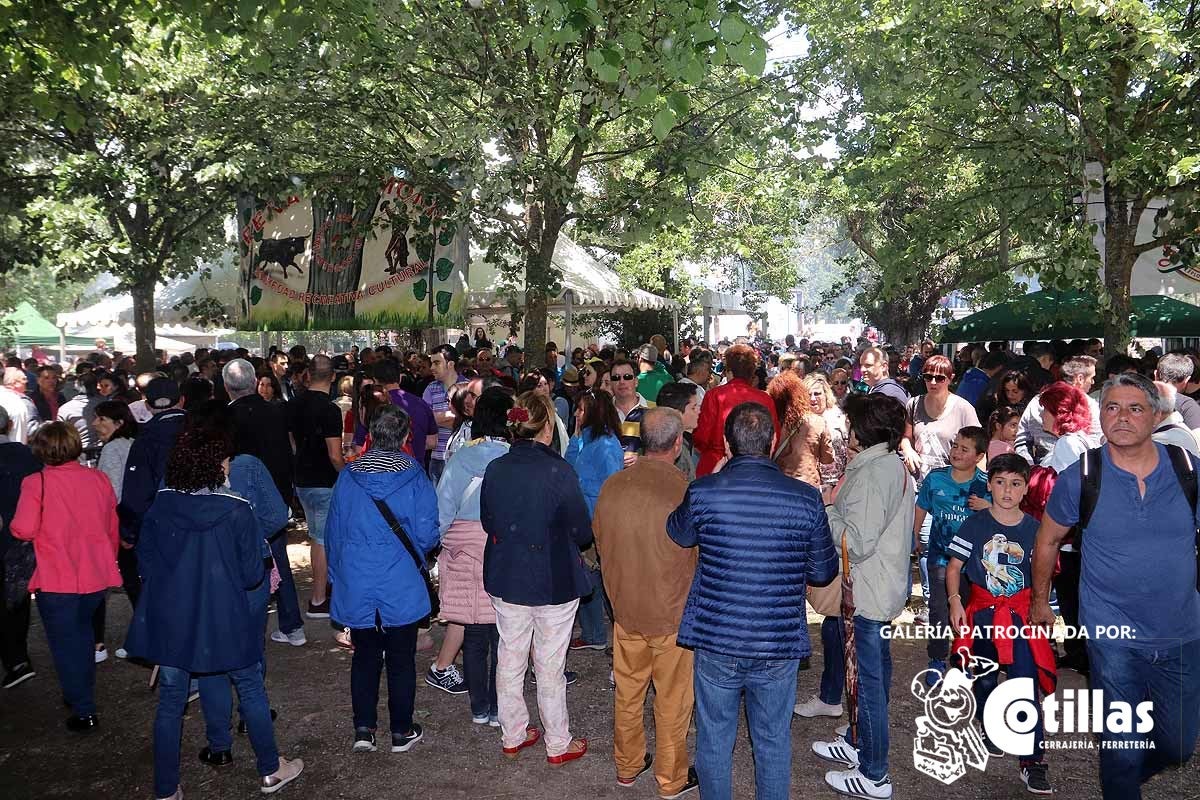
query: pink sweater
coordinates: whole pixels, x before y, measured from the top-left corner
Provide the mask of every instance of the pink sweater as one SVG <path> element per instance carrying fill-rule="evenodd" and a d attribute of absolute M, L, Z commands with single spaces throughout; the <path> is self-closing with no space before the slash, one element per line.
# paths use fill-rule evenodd
<path fill-rule="evenodd" d="M 484 588 L 483 577 L 483 558 L 487 535 L 479 521 L 455 519 L 441 540 L 442 550 L 438 558 L 440 616 L 447 621 L 463 624 L 494 624 L 496 620 L 491 600 Z"/>
<path fill-rule="evenodd" d="M 18 504 L 10 527 L 15 538 L 33 541 L 37 565 L 29 585 L 31 591 L 86 594 L 121 585 L 116 559 L 119 538 L 115 495 L 108 478 L 102 473 L 73 461 L 59 466 L 50 466 L 23 479 Z"/>

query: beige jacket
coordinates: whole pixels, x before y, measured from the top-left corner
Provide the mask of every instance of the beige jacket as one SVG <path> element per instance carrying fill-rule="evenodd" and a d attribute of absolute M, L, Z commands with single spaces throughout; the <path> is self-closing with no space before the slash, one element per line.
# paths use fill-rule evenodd
<path fill-rule="evenodd" d="M 914 492 L 911 478 L 897 454 L 881 443 L 860 452 L 847 464 L 845 478 L 834 505 L 828 509 L 830 526 L 836 545 L 844 531 L 847 541 L 856 614 L 876 622 L 890 622 L 904 608 L 910 593 L 910 559 L 914 513 Z"/>

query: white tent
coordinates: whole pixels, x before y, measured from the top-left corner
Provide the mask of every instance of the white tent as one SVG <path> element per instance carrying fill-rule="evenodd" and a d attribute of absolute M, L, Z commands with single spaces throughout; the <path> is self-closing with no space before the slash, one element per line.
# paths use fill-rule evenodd
<path fill-rule="evenodd" d="M 183 339 L 201 339 L 210 342 L 216 336 L 229 334 L 229 330 L 201 330 L 187 324 L 182 313 L 173 307 L 185 298 L 213 297 L 230 313 L 236 308 L 239 277 L 234 252 L 230 250 L 222 254 L 218 261 L 210 266 L 211 275 L 207 280 L 198 272 L 157 287 L 155 294 L 156 336 Z M 106 296 L 98 302 L 84 309 L 57 315 L 57 325 L 72 334 L 79 330 L 133 324 L 133 301 L 128 293 Z M 107 291 L 117 284 L 116 278 L 108 273 L 97 278 L 88 289 L 92 293 Z M 97 336 L 116 336 L 118 333 L 98 333 Z"/>
<path fill-rule="evenodd" d="M 592 312 L 635 309 L 639 310 L 660 309 L 679 310 L 676 302 L 637 288 L 623 289 L 619 276 L 592 256 L 582 247 L 565 235 L 560 235 L 551 261 L 563 274 L 560 292 L 548 302 L 548 313 L 566 315 L 565 334 L 567 352 L 571 347 L 572 325 L 571 314 L 576 311 Z M 482 252 L 473 250 L 467 281 L 469 289 L 466 313 L 470 324 L 494 316 L 508 315 L 511 300 L 520 308 L 525 304 L 525 290 L 508 286 L 505 277 L 497 267 L 484 261 Z M 517 276 L 518 284 L 523 283 L 523 273 Z"/>

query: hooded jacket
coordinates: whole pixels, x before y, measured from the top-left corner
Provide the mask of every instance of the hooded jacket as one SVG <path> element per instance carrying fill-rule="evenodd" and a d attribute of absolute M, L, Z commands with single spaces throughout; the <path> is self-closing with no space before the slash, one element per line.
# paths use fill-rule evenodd
<path fill-rule="evenodd" d="M 122 541 L 137 542 L 143 516 L 156 500 L 156 494 L 161 487 L 169 455 L 187 419 L 186 413 L 181 409 L 172 409 L 155 415 L 150 421 L 140 427 L 127 457 L 120 501 L 118 508 Z"/>
<path fill-rule="evenodd" d="M 397 627 L 412 624 L 429 615 L 431 608 L 427 589 L 417 564 L 388 524 L 374 500 L 384 501 L 405 531 L 423 561 L 439 540 L 437 499 L 433 487 L 423 470 L 406 454 L 373 448 L 341 471 L 334 486 L 326 524 L 325 541 L 330 580 L 337 587 L 332 596 L 331 616 L 352 629 L 375 628 L 377 613 L 384 627 Z"/>
<path fill-rule="evenodd" d="M 909 576 L 914 510 L 912 479 L 895 451 L 888 450 L 885 442 L 860 451 L 847 465 L 844 480 L 834 505 L 829 508 L 829 524 L 839 547 L 843 533 L 846 537 L 851 569 L 855 615 L 878 622 L 890 622 L 903 609 L 910 592 Z"/>
<path fill-rule="evenodd" d="M 163 488 L 159 492 L 142 520 L 137 552 L 143 587 L 124 648 L 132 655 L 153 663 L 203 673 L 221 673 L 245 667 L 261 660 L 263 625 L 251 612 L 247 592 L 265 580 L 262 530 L 249 502 L 235 495 L 218 492 L 189 493 Z"/>

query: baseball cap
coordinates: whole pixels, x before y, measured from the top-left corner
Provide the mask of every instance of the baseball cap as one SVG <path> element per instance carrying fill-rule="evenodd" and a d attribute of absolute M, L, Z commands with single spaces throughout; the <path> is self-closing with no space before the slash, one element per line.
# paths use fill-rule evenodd
<path fill-rule="evenodd" d="M 165 410 L 175 405 L 180 400 L 180 390 L 178 384 L 173 379 L 162 377 L 156 377 L 147 384 L 145 391 L 146 404 L 153 410 Z"/>

